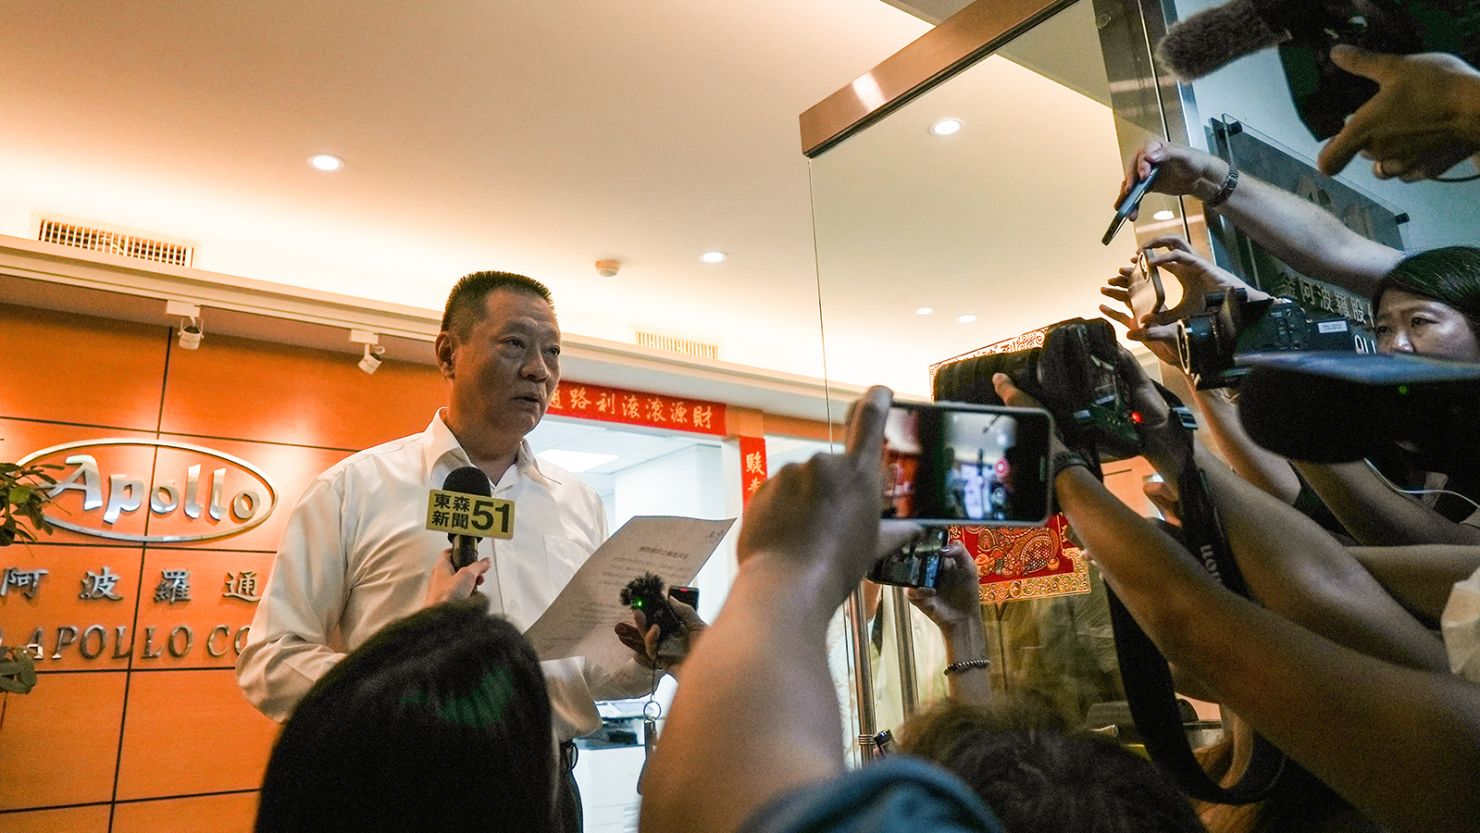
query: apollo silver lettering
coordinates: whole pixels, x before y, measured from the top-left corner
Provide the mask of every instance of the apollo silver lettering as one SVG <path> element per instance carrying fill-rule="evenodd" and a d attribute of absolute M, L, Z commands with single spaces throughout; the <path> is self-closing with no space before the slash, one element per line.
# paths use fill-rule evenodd
<path fill-rule="evenodd" d="M 52 525 L 77 533 L 114 540 L 142 543 L 174 543 L 209 540 L 238 534 L 266 522 L 277 505 L 277 490 L 264 471 L 242 459 L 205 447 L 167 440 L 110 438 L 61 444 L 33 452 L 17 462 L 22 465 L 61 456 L 67 468 L 47 493 L 56 500 L 73 491 L 81 493 L 82 513 L 56 506 L 45 516 Z M 124 446 L 141 446 L 156 449 L 155 481 L 151 484 L 133 472 L 106 472 L 98 460 L 109 451 Z M 122 521 L 142 511 L 162 520 L 174 518 L 169 534 L 135 534 L 114 528 Z M 182 470 L 166 471 L 168 465 L 159 450 L 187 451 L 198 458 L 210 458 L 211 463 L 192 462 Z M 182 526 L 191 531 L 177 533 Z"/>

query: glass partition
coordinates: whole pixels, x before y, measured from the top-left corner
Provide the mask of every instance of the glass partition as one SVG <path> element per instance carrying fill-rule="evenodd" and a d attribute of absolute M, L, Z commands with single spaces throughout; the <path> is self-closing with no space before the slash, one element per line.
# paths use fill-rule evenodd
<path fill-rule="evenodd" d="M 1109 246 L 1101 244 L 1122 176 L 1122 161 L 1095 15 L 1089 0 L 1082 0 L 811 161 L 819 289 L 828 380 L 835 386 L 889 385 L 901 399 L 929 400 L 932 365 L 1064 319 L 1097 316 L 1098 287 L 1134 254 L 1135 236 L 1129 224 Z M 983 589 L 995 690 L 1037 690 L 1080 722 L 1095 704 L 1123 699 L 1101 583 L 1082 560 L 1060 581 L 1036 585 L 1026 580 Z M 895 728 L 902 722 L 910 695 L 901 689 L 895 618 L 903 617 L 913 645 L 917 695 L 921 705 L 944 696 L 944 649 L 936 628 L 887 589 L 869 597 L 867 633 L 877 729 Z M 1025 533 L 1016 539 L 967 530 L 979 566 L 1010 579 L 1014 559 L 1033 558 L 1043 541 Z"/>

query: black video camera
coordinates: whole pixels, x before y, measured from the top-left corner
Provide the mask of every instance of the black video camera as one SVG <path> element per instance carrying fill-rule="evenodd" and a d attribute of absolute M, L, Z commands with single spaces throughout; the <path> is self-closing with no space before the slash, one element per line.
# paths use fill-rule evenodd
<path fill-rule="evenodd" d="M 1270 298 L 1250 302 L 1245 289 L 1234 289 L 1226 293 L 1209 293 L 1205 299 L 1206 311 L 1178 322 L 1178 350 L 1181 367 L 1193 378 L 1198 389 L 1236 386 L 1249 369 L 1243 362 L 1246 357 L 1257 354 L 1315 351 L 1376 354 L 1376 343 L 1369 329 L 1339 316 L 1313 317 L 1298 304 Z"/>
<path fill-rule="evenodd" d="M 1480 4 L 1462 0 L 1255 0 L 1254 5 L 1273 31 L 1287 31 L 1291 38 L 1279 47 L 1281 61 L 1298 114 L 1316 139 L 1326 140 L 1341 130 L 1347 117 L 1379 91 L 1377 83 L 1338 69 L 1329 58 L 1330 49 L 1341 43 L 1377 52 L 1396 54 L 1438 52 L 1451 53 L 1474 65 L 1480 57 Z"/>
<path fill-rule="evenodd" d="M 1118 345 L 1111 325 L 1105 320 L 1070 319 L 1044 328 L 1041 347 L 969 357 L 939 366 L 934 381 L 933 398 L 1002 405 L 990 380 L 995 373 L 1005 373 L 1018 387 L 1038 400 L 1054 417 L 1068 447 L 1106 462 L 1137 456 L 1142 450 L 1131 412 L 1129 391 L 1118 370 Z"/>

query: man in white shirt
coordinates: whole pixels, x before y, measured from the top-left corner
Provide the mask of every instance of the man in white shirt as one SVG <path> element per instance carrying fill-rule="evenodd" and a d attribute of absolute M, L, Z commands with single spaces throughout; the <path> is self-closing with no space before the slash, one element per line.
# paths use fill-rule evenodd
<path fill-rule="evenodd" d="M 491 609 L 524 631 L 539 617 L 608 532 L 600 498 L 576 476 L 535 458 L 523 437 L 539 423 L 559 380 L 560 332 L 547 288 L 535 280 L 503 272 L 479 272 L 464 277 L 451 291 L 435 346 L 439 367 L 450 384 L 449 404 L 435 415 L 425 431 L 357 453 L 319 475 L 295 507 L 237 666 L 238 681 L 248 699 L 269 717 L 283 722 L 320 676 L 385 625 L 429 605 L 481 591 L 491 598 Z M 478 561 L 454 573 L 444 534 L 424 528 L 428 489 L 440 488 L 450 470 L 471 465 L 489 475 L 495 497 L 516 502 L 516 523 L 511 540 L 481 539 Z M 555 733 L 571 765 L 571 740 L 601 726 L 593 700 L 640 696 L 652 688 L 655 673 L 631 660 L 619 668 L 600 668 L 580 657 L 541 663 L 549 689 Z M 569 829 L 579 830 L 579 798 L 565 765 L 561 805 Z"/>

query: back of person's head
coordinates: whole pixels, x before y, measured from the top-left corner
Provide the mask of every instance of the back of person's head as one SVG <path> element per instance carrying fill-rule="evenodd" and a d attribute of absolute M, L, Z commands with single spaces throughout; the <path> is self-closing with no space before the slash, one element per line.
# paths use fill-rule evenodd
<path fill-rule="evenodd" d="M 444 309 L 441 330 L 452 334 L 460 339 L 466 337 L 471 329 L 484 315 L 486 299 L 490 293 L 501 290 L 521 293 L 540 298 L 553 307 L 552 293 L 544 284 L 532 278 L 515 273 L 499 271 L 481 271 L 465 275 L 450 290 Z"/>
<path fill-rule="evenodd" d="M 550 706 L 537 656 L 522 635 L 506 621 L 488 616 L 485 596 L 429 608 L 387 627 L 333 668 L 308 693 L 282 731 L 269 762 L 260 799 L 256 833 L 307 833 L 325 831 L 444 833 L 553 830 L 556 777 Z"/>
<path fill-rule="evenodd" d="M 1042 703 L 1021 701 L 985 709 L 945 700 L 906 724 L 900 731 L 900 751 L 930 760 L 953 772 L 982 797 L 1001 820 L 1007 833 L 1152 833 L 1203 833 L 1204 829 L 1186 796 L 1151 764 L 1105 737 L 1082 731 L 1068 732 L 1062 718 Z"/>
<path fill-rule="evenodd" d="M 1437 300 L 1459 312 L 1467 321 L 1473 334 L 1480 339 L 1480 248 L 1468 246 L 1448 246 L 1420 252 L 1406 256 L 1381 279 L 1372 297 L 1374 313 L 1379 309 L 1383 295 L 1390 290 L 1397 290 Z"/>

